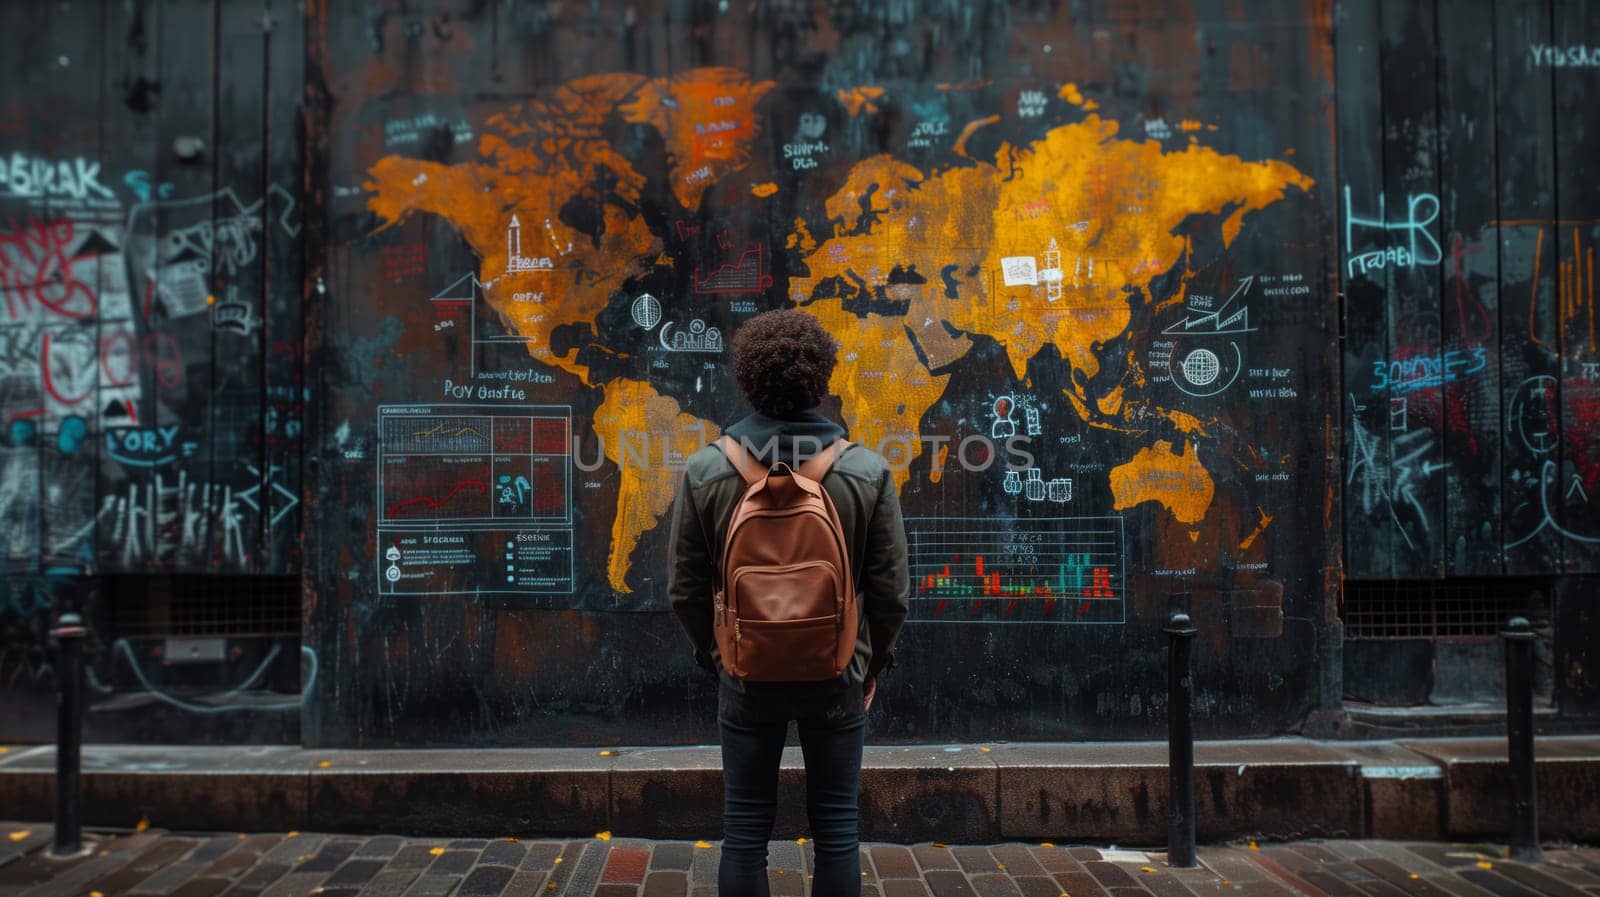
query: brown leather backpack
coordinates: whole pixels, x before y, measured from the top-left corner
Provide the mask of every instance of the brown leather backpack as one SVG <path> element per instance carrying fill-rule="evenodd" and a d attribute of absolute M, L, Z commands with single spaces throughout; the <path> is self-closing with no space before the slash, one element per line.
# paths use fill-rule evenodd
<path fill-rule="evenodd" d="M 858 625 L 855 593 L 846 540 L 832 499 L 820 483 L 834 461 L 852 443 L 841 439 L 794 469 L 781 460 L 765 471 L 733 437 L 723 436 L 716 443 L 748 484 L 729 522 L 721 559 L 721 581 L 714 597 L 714 630 L 724 667 L 737 679 L 752 681 L 820 681 L 841 676 L 855 649 Z"/>

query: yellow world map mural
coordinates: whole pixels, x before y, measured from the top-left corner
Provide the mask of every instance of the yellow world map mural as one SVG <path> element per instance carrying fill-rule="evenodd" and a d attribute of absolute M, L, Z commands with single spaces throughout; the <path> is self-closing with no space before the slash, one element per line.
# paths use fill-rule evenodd
<path fill-rule="evenodd" d="M 1170 423 L 1185 438 L 1144 445 L 1108 472 L 1116 510 L 1154 501 L 1184 525 L 1204 520 L 1215 490 L 1196 448 L 1207 436 L 1204 421 L 1141 396 L 1142 375 L 1099 395 L 1082 386 L 1102 369 L 1104 347 L 1126 333 L 1139 306 L 1153 303 L 1151 280 L 1178 271 L 1177 292 L 1159 301 L 1178 304 L 1192 275 L 1183 223 L 1196 216 L 1215 216 L 1224 248 L 1237 237 L 1246 217 L 1313 181 L 1283 159 L 1249 161 L 1191 142 L 1180 150 L 1126 136 L 1068 84 L 1056 95 L 1077 110 L 1077 120 L 1049 128 L 1040 138 L 1001 143 L 982 158 L 967 153 L 973 136 L 999 118 L 979 119 L 958 130 L 952 162 L 926 169 L 894 154 L 873 155 L 850 163 L 842 185 L 825 198 L 825 229 L 797 219 L 768 248 L 791 254 L 787 294 L 823 322 L 842 345 L 832 385 L 853 440 L 867 444 L 918 434 L 924 417 L 946 392 L 950 366 L 966 358 L 978 336 L 994 339 L 1019 379 L 1046 345 L 1082 377 L 1069 377 L 1061 397 L 1088 427 L 1123 430 L 1133 405 Z M 604 392 L 593 424 L 621 475 L 606 574 L 613 590 L 624 593 L 635 547 L 669 509 L 678 477 L 672 469 L 620 463 L 621 434 L 656 430 L 683 434 L 671 448 L 686 454 L 719 428 L 684 411 L 682 401 L 640 378 L 596 375 L 573 348 L 559 352 L 552 339 L 563 325 L 591 325 L 629 280 L 673 263 L 662 234 L 637 209 L 649 181 L 616 145 L 611 120 L 652 127 L 662 136 L 672 197 L 683 210 L 697 211 L 711 185 L 746 167 L 775 140 L 757 107 L 774 86 L 726 68 L 696 69 L 663 79 L 616 73 L 580 79 L 485 121 L 472 161 L 450 164 L 387 155 L 368 171 L 368 207 L 385 227 L 421 212 L 445 219 L 477 253 L 484 298 L 535 359 Z M 517 302 L 503 279 L 525 255 L 555 271 L 539 303 Z M 582 230 L 563 221 L 562 210 L 575 200 L 599 210 L 601 225 Z M 1010 259 L 1055 259 L 1056 277 L 1011 276 Z M 894 300 L 891 306 L 850 307 L 838 284 Z M 859 115 L 882 90 L 840 92 L 846 108 Z M 522 228 L 521 246 L 507 245 L 507 221 L 515 216 Z M 779 189 L 762 182 L 745 193 L 758 203 Z M 902 486 L 910 471 L 898 464 Z"/>

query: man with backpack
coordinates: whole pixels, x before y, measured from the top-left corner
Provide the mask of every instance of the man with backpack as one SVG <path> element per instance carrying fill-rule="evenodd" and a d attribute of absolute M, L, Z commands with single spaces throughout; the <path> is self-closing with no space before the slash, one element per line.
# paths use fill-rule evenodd
<path fill-rule="evenodd" d="M 726 429 L 723 437 L 689 456 L 672 514 L 668 595 L 701 665 L 720 674 L 718 713 L 724 776 L 724 833 L 718 891 L 726 897 L 768 896 L 767 849 L 774 825 L 779 764 L 789 722 L 796 719 L 806 767 L 807 809 L 815 857 L 814 895 L 860 895 L 859 788 L 865 721 L 880 672 L 893 664 L 891 650 L 910 606 L 906 541 L 894 478 L 881 455 L 844 439 L 845 430 L 817 410 L 834 367 L 838 345 L 813 317 L 798 310 L 775 310 L 751 317 L 733 336 L 735 378 L 754 412 Z"/>

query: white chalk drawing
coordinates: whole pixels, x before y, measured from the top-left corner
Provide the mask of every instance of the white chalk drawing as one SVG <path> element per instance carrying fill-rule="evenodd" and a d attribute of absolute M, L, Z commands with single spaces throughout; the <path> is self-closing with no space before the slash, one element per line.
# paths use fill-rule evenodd
<path fill-rule="evenodd" d="M 1546 454 L 1554 450 L 1558 442 L 1557 422 L 1560 416 L 1557 401 L 1557 380 L 1551 375 L 1538 375 L 1525 379 L 1515 391 L 1508 416 L 1510 427 L 1524 447 L 1535 454 Z"/>
<path fill-rule="evenodd" d="M 1425 459 L 1435 448 L 1434 437 L 1425 429 L 1412 430 L 1393 437 L 1390 444 L 1394 455 L 1392 464 L 1382 464 L 1383 446 L 1378 437 L 1363 425 L 1358 413 L 1366 408 L 1350 394 L 1351 458 L 1346 480 L 1347 488 L 1360 481 L 1360 502 L 1363 513 L 1370 515 L 1375 511 L 1386 512 L 1410 548 L 1417 548 L 1408 527 L 1400 518 L 1396 506 L 1412 510 L 1418 527 L 1425 536 L 1431 532 L 1429 513 L 1418 494 L 1424 481 L 1449 467 L 1449 462 L 1441 463 Z"/>
<path fill-rule="evenodd" d="M 507 265 L 506 272 L 507 276 L 531 272 L 551 271 L 555 268 L 551 257 L 529 257 L 522 255 L 521 225 L 517 216 L 513 213 L 507 231 Z"/>
<path fill-rule="evenodd" d="M 1047 485 L 1049 501 L 1060 503 L 1071 501 L 1073 489 L 1073 482 L 1071 478 L 1052 478 Z"/>
<path fill-rule="evenodd" d="M 1036 259 L 1032 256 L 1002 257 L 1001 264 L 1004 285 L 1009 286 L 1035 286 L 1038 282 Z"/>
<path fill-rule="evenodd" d="M 793 143 L 798 143 L 819 140 L 824 136 L 827 128 L 827 119 L 825 115 L 816 112 L 806 111 L 799 116 Z"/>
<path fill-rule="evenodd" d="M 263 198 L 247 204 L 230 188 L 184 199 L 158 199 L 137 203 L 130 208 L 126 224 L 125 252 L 129 267 L 141 284 L 139 295 L 151 292 L 169 317 L 182 317 L 206 311 L 212 305 L 210 284 L 213 274 L 230 277 L 258 263 L 266 229 L 273 225 L 290 239 L 298 236 L 301 227 L 295 218 L 296 198 L 287 190 L 276 184 L 269 186 Z"/>
<path fill-rule="evenodd" d="M 1224 303 L 1214 310 L 1203 306 L 1206 299 L 1198 296 L 1192 297 L 1185 307 L 1185 318 L 1168 326 L 1162 332 L 1169 335 L 1211 335 L 1240 334 L 1254 332 L 1256 328 L 1250 327 L 1248 306 L 1241 305 L 1237 309 L 1233 309 L 1234 302 L 1249 293 L 1254 281 L 1254 276 L 1247 276 L 1242 279 Z"/>
<path fill-rule="evenodd" d="M 651 330 L 660 322 L 663 312 L 661 304 L 658 299 L 649 293 L 643 293 L 633 301 L 631 308 L 631 316 L 634 322 L 643 330 Z"/>
<path fill-rule="evenodd" d="M 1038 279 L 1046 285 L 1047 301 L 1052 302 L 1058 301 L 1062 295 L 1062 282 L 1064 278 L 1061 266 L 1061 256 L 1056 238 L 1052 237 L 1044 254 L 1044 268 L 1039 272 Z"/>
<path fill-rule="evenodd" d="M 1014 417 L 1017 405 L 1016 401 L 1009 394 L 995 398 L 990 408 L 994 419 L 991 425 L 991 438 L 998 440 L 1007 439 L 1017 434 L 1017 424 Z"/>
<path fill-rule="evenodd" d="M 1236 337 L 1255 331 L 1249 322 L 1248 306 L 1234 304 L 1248 293 L 1254 281 L 1254 276 L 1245 276 L 1219 307 L 1210 308 L 1210 297 L 1195 294 L 1186 305 L 1184 318 L 1164 328 L 1162 334 L 1173 337 L 1173 344 L 1166 358 L 1172 384 L 1183 393 L 1198 398 L 1217 396 L 1237 382 L 1244 368 L 1243 352 Z M 1189 339 L 1204 340 L 1202 344 L 1193 346 L 1185 345 Z"/>
<path fill-rule="evenodd" d="M 443 326 L 459 317 L 468 325 L 473 347 L 469 361 L 471 373 L 476 378 L 483 347 L 496 344 L 530 346 L 534 341 L 528 337 L 514 332 L 507 324 L 505 315 L 489 304 L 487 296 L 488 285 L 478 279 L 475 273 L 469 272 L 459 277 L 429 299 L 439 320 L 432 328 L 436 331 L 447 329 Z M 512 303 L 544 303 L 543 291 L 516 291 L 512 293 Z M 449 328 L 454 330 L 454 323 L 449 323 Z"/>
<path fill-rule="evenodd" d="M 1556 461 L 1546 460 L 1542 464 L 1536 488 L 1538 493 L 1541 519 L 1538 525 L 1526 535 L 1506 545 L 1507 549 L 1514 548 L 1534 539 L 1547 528 L 1565 538 L 1584 543 L 1593 544 L 1600 543 L 1600 535 L 1593 536 L 1577 533 L 1561 525 L 1557 520 L 1551 508 L 1550 495 L 1552 483 L 1559 490 L 1559 474 Z M 1572 490 L 1569 486 L 1567 498 L 1571 498 Z M 1577 488 L 1582 492 L 1580 483 Z M 1585 501 L 1588 495 L 1584 494 Z"/>
<path fill-rule="evenodd" d="M 214 714 L 242 711 L 284 711 L 299 710 L 314 689 L 319 669 L 317 654 L 310 646 L 300 645 L 299 654 L 308 665 L 300 695 L 292 699 L 270 702 L 252 700 L 232 703 L 255 686 L 281 653 L 281 644 L 274 643 L 260 664 L 244 681 L 230 689 L 201 699 L 214 703 L 197 703 L 192 699 L 179 698 L 162 690 L 149 680 L 127 640 L 118 638 L 112 643 L 113 659 L 123 657 L 146 693 L 171 706 L 196 714 Z M 116 689 L 100 682 L 92 667 L 86 669 L 88 683 L 100 694 L 110 694 Z"/>
<path fill-rule="evenodd" d="M 1181 374 L 1186 381 L 1197 387 L 1208 387 L 1217 380 L 1220 373 L 1220 363 L 1216 354 L 1208 349 L 1201 347 L 1192 350 L 1186 354 L 1180 365 Z"/>
<path fill-rule="evenodd" d="M 687 328 L 678 327 L 676 323 L 669 321 L 662 325 L 658 335 L 658 340 L 662 348 L 672 352 L 721 353 L 724 343 L 720 328 L 710 327 L 701 319 L 692 319 Z"/>
<path fill-rule="evenodd" d="M 1043 501 L 1046 496 L 1047 488 L 1042 478 L 1041 470 L 1035 466 L 1027 470 L 1027 475 L 1023 485 L 1026 498 L 1031 501 Z"/>

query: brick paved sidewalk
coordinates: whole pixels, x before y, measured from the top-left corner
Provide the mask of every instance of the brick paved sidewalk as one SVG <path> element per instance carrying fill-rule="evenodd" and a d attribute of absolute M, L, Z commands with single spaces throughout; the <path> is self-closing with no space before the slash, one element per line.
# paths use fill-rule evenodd
<path fill-rule="evenodd" d="M 114 897 L 118 895 L 261 897 L 557 897 L 695 897 L 714 895 L 718 848 L 711 842 L 647 841 L 599 836 L 577 841 L 371 837 L 311 833 L 259 834 L 178 833 L 151 828 L 134 834 L 89 832 L 87 855 L 67 861 L 49 858 L 50 825 L 0 822 L 0 897 Z M 1553 849 L 1535 866 L 1510 861 L 1494 846 L 1334 841 L 1201 849 L 1202 869 L 1168 870 L 1160 852 L 1033 844 L 969 846 L 871 844 L 862 848 L 863 894 L 872 897 L 1249 897 L 1388 897 L 1408 893 L 1426 897 L 1600 897 L 1600 848 Z M 786 840 L 771 845 L 771 882 L 773 895 L 808 894 L 809 844 Z"/>

